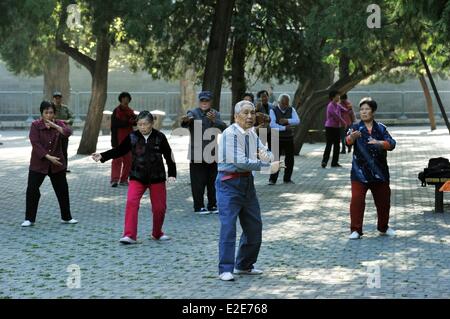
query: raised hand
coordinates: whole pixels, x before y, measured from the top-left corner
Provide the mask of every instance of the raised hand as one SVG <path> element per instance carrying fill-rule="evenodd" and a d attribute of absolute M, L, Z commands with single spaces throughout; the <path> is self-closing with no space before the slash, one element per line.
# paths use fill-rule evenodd
<path fill-rule="evenodd" d="M 264 149 L 260 148 L 257 154 L 257 155 L 261 161 L 265 162 L 269 162 L 273 159 L 272 158 L 268 152 Z"/>
<path fill-rule="evenodd" d="M 216 119 L 216 115 L 215 112 L 209 111 L 207 114 L 207 118 L 212 122 L 214 123 Z"/>
<path fill-rule="evenodd" d="M 192 117 L 188 115 L 185 115 L 181 117 L 181 122 L 189 122 L 193 119 Z"/>
<path fill-rule="evenodd" d="M 174 177 L 168 177 L 167 182 L 170 183 L 175 183 L 176 182 L 176 178 Z"/>
<path fill-rule="evenodd" d="M 270 164 L 270 174 L 274 174 L 278 172 L 282 166 L 281 167 L 282 162 L 280 161 L 276 161 L 271 163 Z"/>
<path fill-rule="evenodd" d="M 350 136 L 352 140 L 353 141 L 354 141 L 361 137 L 362 135 L 360 131 L 356 130 L 357 131 L 352 131 L 352 134 L 351 132 Z"/>
<path fill-rule="evenodd" d="M 102 158 L 101 154 L 98 153 L 94 153 L 90 156 L 92 156 L 92 158 L 95 162 L 99 162 Z"/>
<path fill-rule="evenodd" d="M 380 141 L 373 138 L 369 138 L 368 144 L 375 145 L 383 144 L 381 143 L 384 141 Z"/>
<path fill-rule="evenodd" d="M 60 161 L 59 162 L 60 158 L 47 154 L 45 157 L 53 164 L 57 166 L 61 166 L 63 165 Z"/>

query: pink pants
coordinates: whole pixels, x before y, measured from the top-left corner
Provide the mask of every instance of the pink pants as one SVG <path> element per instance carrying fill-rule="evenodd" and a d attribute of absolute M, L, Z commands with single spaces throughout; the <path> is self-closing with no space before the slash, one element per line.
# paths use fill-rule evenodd
<path fill-rule="evenodd" d="M 111 173 L 111 182 L 124 182 L 128 181 L 128 177 L 131 169 L 131 165 L 132 157 L 131 152 L 128 153 L 122 157 L 115 159 L 112 160 Z"/>
<path fill-rule="evenodd" d="M 137 239 L 138 211 L 140 206 L 140 201 L 146 190 L 149 189 L 153 216 L 153 227 L 152 236 L 158 240 L 163 234 L 162 230 L 166 209 L 166 189 L 165 182 L 155 184 L 145 185 L 132 179 L 129 183 L 125 216 L 124 236 L 130 237 L 135 240 Z"/>

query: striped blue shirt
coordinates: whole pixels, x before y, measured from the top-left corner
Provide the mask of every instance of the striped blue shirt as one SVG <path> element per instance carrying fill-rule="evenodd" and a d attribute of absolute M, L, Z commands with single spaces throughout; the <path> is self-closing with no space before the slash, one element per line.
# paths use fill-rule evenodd
<path fill-rule="evenodd" d="M 218 171 L 235 172 L 239 172 L 260 171 L 262 167 L 270 167 L 270 162 L 266 162 L 259 160 L 257 154 L 260 148 L 264 150 L 268 153 L 271 161 L 273 161 L 273 155 L 261 141 L 257 135 L 253 127 L 245 131 L 245 130 L 235 123 L 224 130 L 222 137 L 219 141 L 218 164 Z"/>

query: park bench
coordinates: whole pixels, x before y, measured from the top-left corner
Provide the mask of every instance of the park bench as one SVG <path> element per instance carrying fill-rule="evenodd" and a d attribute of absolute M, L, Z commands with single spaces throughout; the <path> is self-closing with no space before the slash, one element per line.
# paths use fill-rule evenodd
<path fill-rule="evenodd" d="M 435 159 L 430 159 L 429 164 L 427 168 L 425 168 L 423 172 L 419 173 L 419 178 L 422 182 L 422 186 L 431 185 L 435 187 L 435 213 L 444 213 L 444 193 L 445 191 L 443 185 L 450 181 L 450 163 L 448 159 L 442 158 L 437 158 Z"/>
<path fill-rule="evenodd" d="M 441 189 L 443 185 L 447 182 L 450 182 L 450 177 L 442 177 L 440 178 L 425 178 L 427 185 L 431 185 L 435 186 L 435 212 L 438 213 L 443 213 L 444 211 L 444 201 L 443 203 L 444 195 L 444 191 L 442 190 Z"/>

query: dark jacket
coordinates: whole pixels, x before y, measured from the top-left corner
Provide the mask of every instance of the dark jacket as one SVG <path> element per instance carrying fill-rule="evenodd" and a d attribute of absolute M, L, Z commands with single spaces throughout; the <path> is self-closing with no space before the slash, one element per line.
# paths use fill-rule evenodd
<path fill-rule="evenodd" d="M 269 102 L 270 103 L 265 104 L 259 103 L 256 104 L 256 112 L 260 112 L 266 114 L 266 115 L 270 115 L 270 110 L 275 108 L 274 107 L 273 104 Z"/>
<path fill-rule="evenodd" d="M 214 135 L 208 140 L 203 138 L 205 131 L 211 128 L 215 128 L 222 132 L 227 128 L 227 125 L 221 120 L 219 112 L 213 109 L 203 112 L 198 106 L 198 108 L 188 111 L 187 115 L 192 117 L 195 119 L 188 123 L 182 123 L 182 127 L 189 129 L 190 133 L 190 145 L 189 149 L 188 158 L 192 161 L 199 162 L 203 162 L 203 152 L 206 146 L 212 142 L 217 144 L 217 140 L 216 140 Z M 195 139 L 194 129 L 196 121 L 199 121 L 201 125 L 201 135 L 202 143 L 198 143 Z M 215 122 L 214 123 L 209 120 L 206 115 L 210 111 L 214 112 L 216 116 Z M 201 158 L 197 159 L 193 154 L 201 154 Z"/>
<path fill-rule="evenodd" d="M 166 173 L 162 156 L 168 165 L 168 177 L 176 177 L 176 165 L 172 158 L 172 151 L 165 135 L 154 128 L 146 143 L 144 136 L 138 131 L 129 134 L 119 146 L 103 153 L 101 162 L 116 158 L 122 157 L 130 151 L 132 152 L 132 164 L 129 179 L 138 181 L 145 185 L 166 182 Z"/>
<path fill-rule="evenodd" d="M 31 124 L 29 136 L 30 141 L 32 145 L 32 150 L 29 169 L 32 171 L 44 174 L 61 172 L 66 169 L 65 160 L 63 153 L 61 142 L 61 137 L 68 137 L 72 134 L 72 130 L 59 120 L 55 120 L 55 123 L 63 128 L 64 135 L 61 135 L 56 129 L 52 128 L 49 129 L 45 126 L 44 119 L 36 120 Z M 45 157 L 47 154 L 58 157 L 60 162 L 64 165 L 58 166 L 53 164 Z"/>
<path fill-rule="evenodd" d="M 128 113 L 128 116 L 124 116 L 124 118 L 120 118 L 117 116 L 118 110 L 119 112 L 120 105 L 113 110 L 111 117 L 111 143 L 112 147 L 117 147 L 133 130 L 133 126 L 136 125 L 136 116 L 131 108 L 128 107 L 126 112 L 122 113 Z"/>
<path fill-rule="evenodd" d="M 384 182 L 389 182 L 390 176 L 387 161 L 387 151 L 391 151 L 395 149 L 396 145 L 396 141 L 390 135 L 385 125 L 374 121 L 372 130 L 369 134 L 369 132 L 363 121 L 361 121 L 352 125 L 349 130 L 348 135 L 353 131 L 359 130 L 362 134 L 361 138 L 357 139 L 354 145 L 354 149 L 351 176 L 351 180 L 363 183 Z M 386 142 L 384 145 L 376 145 L 368 144 L 370 137 L 377 140 Z M 347 143 L 350 141 L 347 138 Z"/>
<path fill-rule="evenodd" d="M 74 119 L 73 113 L 71 111 L 66 105 L 62 104 L 59 106 L 55 105 L 55 110 L 56 110 L 55 114 L 55 118 L 58 120 L 65 120 L 69 122 L 68 125 L 71 126 L 73 125 Z"/>

